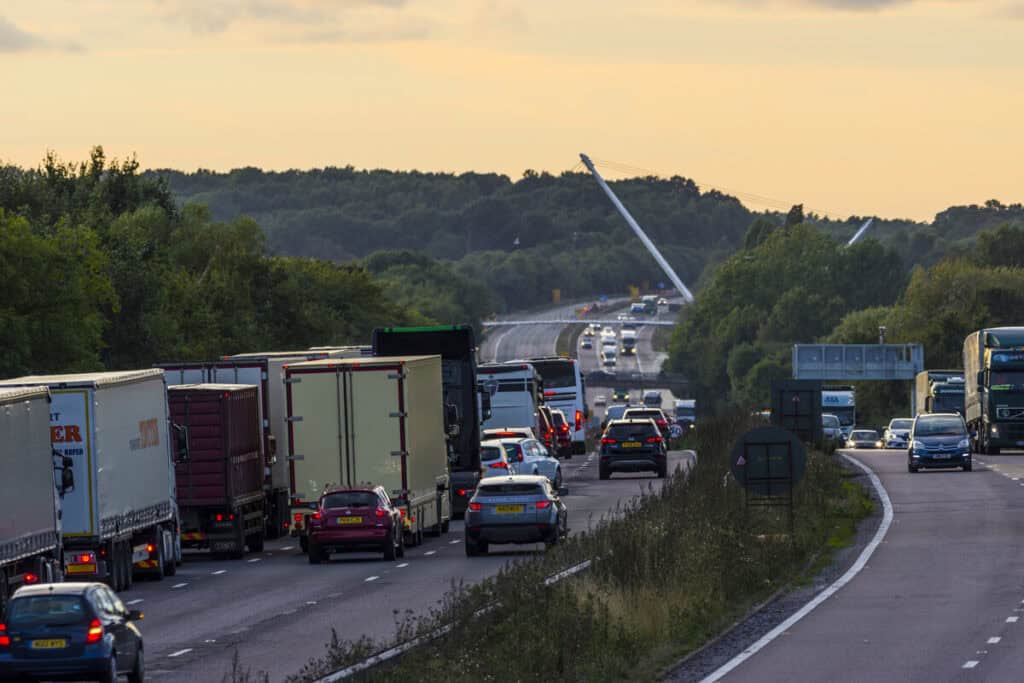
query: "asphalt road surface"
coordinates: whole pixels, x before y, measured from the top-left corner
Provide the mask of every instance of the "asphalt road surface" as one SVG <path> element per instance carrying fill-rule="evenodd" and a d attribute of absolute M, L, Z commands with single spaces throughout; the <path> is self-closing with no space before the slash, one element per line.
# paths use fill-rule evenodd
<path fill-rule="evenodd" d="M 858 450 L 846 451 L 876 471 L 893 503 L 894 519 L 888 533 L 863 570 L 851 582 L 722 680 L 734 681 L 1024 681 L 1024 454 L 975 457 L 975 471 L 939 470 L 908 474 L 905 451 Z"/>
<path fill-rule="evenodd" d="M 397 562 L 384 562 L 377 553 L 336 554 L 330 562 L 313 567 L 290 539 L 268 542 L 264 553 L 247 555 L 243 560 L 215 560 L 201 554 L 191 554 L 175 576 L 161 581 L 140 581 L 120 596 L 130 608 L 142 610 L 146 616 L 139 626 L 145 638 L 148 675 L 162 681 L 219 680 L 229 669 L 236 649 L 244 666 L 254 671 L 267 671 L 272 681 L 297 672 L 309 659 L 322 655 L 334 627 L 341 638 L 386 638 L 394 633 L 395 616 L 408 610 L 425 615 L 457 581 L 476 582 L 494 574 L 511 560 L 543 551 L 543 544 L 492 546 L 488 556 L 467 559 L 464 550 L 462 521 L 454 521 L 449 535 L 430 539 Z M 572 534 L 590 527 L 621 502 L 662 483 L 646 473 L 616 474 L 609 481 L 599 481 L 595 456 L 577 456 L 562 463 L 564 481 L 571 491 L 566 498 Z M 691 461 L 692 453 L 672 452 L 668 463 L 672 470 Z"/>

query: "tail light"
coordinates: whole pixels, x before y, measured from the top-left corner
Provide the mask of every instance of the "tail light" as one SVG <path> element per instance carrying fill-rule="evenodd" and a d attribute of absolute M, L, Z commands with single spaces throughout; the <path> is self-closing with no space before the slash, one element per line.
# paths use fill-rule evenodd
<path fill-rule="evenodd" d="M 461 488 L 457 490 L 457 494 L 461 497 L 464 497 L 466 494 L 466 489 L 462 488 Z"/>
<path fill-rule="evenodd" d="M 377 518 L 381 518 L 385 517 L 387 513 L 386 512 L 383 508 L 378 507 L 375 512 L 375 514 Z"/>
<path fill-rule="evenodd" d="M 575 414 L 575 431 L 579 431 L 582 427 L 582 417 L 583 419 L 582 411 L 576 409 Z"/>
<path fill-rule="evenodd" d="M 649 437 L 646 439 L 647 443 L 658 443 L 662 442 L 662 437 L 658 436 L 652 436 L 654 437 Z"/>
<path fill-rule="evenodd" d="M 150 543 L 146 545 L 146 549 L 147 553 L 151 554 L 155 552 L 156 548 L 155 544 Z"/>
<path fill-rule="evenodd" d="M 544 500 L 542 501 L 537 501 L 535 505 L 536 505 L 536 509 L 545 509 L 549 508 L 551 504 L 550 501 Z"/>
<path fill-rule="evenodd" d="M 0 648 L 6 648 L 10 647 L 11 641 L 6 629 L 6 625 L 4 623 L 0 623 Z"/>
<path fill-rule="evenodd" d="M 405 509 L 400 509 L 400 515 L 402 519 L 406 518 L 407 514 Z"/>
<path fill-rule="evenodd" d="M 492 463 L 488 466 L 491 468 L 508 470 L 508 463 L 504 461 L 497 461 L 499 462 Z"/>
<path fill-rule="evenodd" d="M 315 520 L 320 520 L 322 516 L 320 512 L 318 511 L 317 511 L 312 514 L 312 519 Z"/>
<path fill-rule="evenodd" d="M 561 426 L 561 430 L 563 433 L 567 433 L 569 432 L 569 428 L 567 424 L 562 424 Z"/>
<path fill-rule="evenodd" d="M 217 513 L 214 517 L 215 521 L 220 522 L 225 521 L 226 518 L 229 521 L 234 520 L 235 516 L 234 513 L 229 513 L 227 516 L 221 513 Z"/>
<path fill-rule="evenodd" d="M 482 509 L 482 504 L 480 503 L 474 502 L 470 502 L 469 505 L 469 509 L 475 511 L 481 511 Z"/>
<path fill-rule="evenodd" d="M 90 553 L 86 553 L 75 557 L 73 561 L 79 563 L 90 564 L 94 562 L 94 555 Z"/>
<path fill-rule="evenodd" d="M 27 584 L 35 584 L 39 582 L 40 578 L 39 576 L 33 573 L 28 573 L 24 575 L 24 582 Z"/>
<path fill-rule="evenodd" d="M 87 631 L 86 644 L 91 644 L 99 642 L 102 638 L 104 633 L 102 623 L 97 619 L 93 619 L 90 623 Z"/>
<path fill-rule="evenodd" d="M 302 521 L 303 517 L 302 513 L 294 513 L 293 518 L 294 516 L 294 521 L 298 523 Z"/>
<path fill-rule="evenodd" d="M 601 442 L 603 444 L 618 444 L 617 440 L 612 438 L 602 437 Z"/>

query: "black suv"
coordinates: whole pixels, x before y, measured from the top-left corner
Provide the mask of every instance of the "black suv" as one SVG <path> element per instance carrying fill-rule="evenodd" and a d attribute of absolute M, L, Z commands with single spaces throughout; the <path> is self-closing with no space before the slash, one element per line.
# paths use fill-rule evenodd
<path fill-rule="evenodd" d="M 650 419 L 621 419 L 609 421 L 601 440 L 599 455 L 599 478 L 606 481 L 614 471 L 627 472 L 654 471 L 660 479 L 667 475 L 667 452 L 665 442 L 656 423 Z"/>

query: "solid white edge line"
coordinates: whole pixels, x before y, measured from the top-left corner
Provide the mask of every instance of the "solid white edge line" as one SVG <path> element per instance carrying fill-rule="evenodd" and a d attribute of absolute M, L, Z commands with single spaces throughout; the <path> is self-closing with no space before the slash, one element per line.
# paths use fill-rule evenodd
<path fill-rule="evenodd" d="M 167 657 L 172 658 L 178 657 L 182 655 L 186 654 L 192 651 L 192 648 L 186 648 L 167 655 Z"/>
<path fill-rule="evenodd" d="M 854 564 L 838 579 L 818 594 L 800 609 L 753 644 L 703 679 L 700 683 L 711 683 L 719 680 L 791 628 L 804 617 L 848 583 L 862 570 L 885 536 L 892 522 L 893 512 L 891 501 L 879 478 L 870 468 L 851 456 L 844 454 L 839 454 L 844 458 L 864 471 L 868 476 L 883 505 L 883 519 L 873 538 L 861 553 Z"/>

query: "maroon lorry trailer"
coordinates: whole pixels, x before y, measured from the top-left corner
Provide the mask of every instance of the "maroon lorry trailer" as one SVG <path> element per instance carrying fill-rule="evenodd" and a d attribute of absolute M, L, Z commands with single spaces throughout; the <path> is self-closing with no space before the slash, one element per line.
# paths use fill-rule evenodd
<path fill-rule="evenodd" d="M 172 421 L 186 428 L 190 447 L 188 459 L 175 465 L 177 499 L 181 520 L 181 543 L 184 548 L 204 548 L 236 558 L 243 556 L 246 546 L 253 552 L 262 552 L 264 541 L 264 475 L 260 444 L 261 426 L 259 395 L 256 385 L 189 384 L 168 386 L 169 406 Z"/>

